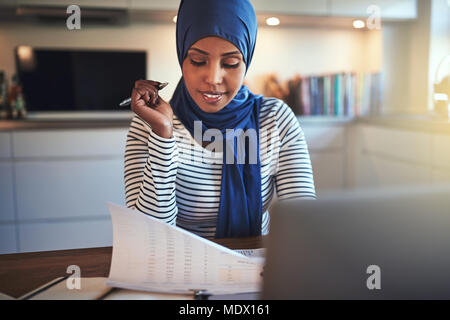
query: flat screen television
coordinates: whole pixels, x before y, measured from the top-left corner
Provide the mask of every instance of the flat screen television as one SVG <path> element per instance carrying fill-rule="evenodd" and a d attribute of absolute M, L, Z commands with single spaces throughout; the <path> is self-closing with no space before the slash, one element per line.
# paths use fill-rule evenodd
<path fill-rule="evenodd" d="M 55 49 L 35 48 L 19 46 L 15 50 L 16 67 L 18 79 L 23 87 L 27 110 L 32 112 L 49 111 L 109 111 L 113 110 L 130 112 L 130 108 L 119 108 L 118 104 L 124 99 L 129 97 L 135 81 L 141 79 L 146 79 L 146 51 L 140 51 Z"/>

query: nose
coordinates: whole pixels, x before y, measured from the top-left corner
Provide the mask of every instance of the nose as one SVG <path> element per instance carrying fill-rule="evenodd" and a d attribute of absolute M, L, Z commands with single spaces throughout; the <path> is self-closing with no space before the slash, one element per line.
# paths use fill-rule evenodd
<path fill-rule="evenodd" d="M 215 62 L 209 64 L 206 73 L 205 81 L 209 84 L 212 85 L 217 85 L 222 83 L 223 81 L 223 70 L 220 65 L 220 63 L 215 63 Z"/>

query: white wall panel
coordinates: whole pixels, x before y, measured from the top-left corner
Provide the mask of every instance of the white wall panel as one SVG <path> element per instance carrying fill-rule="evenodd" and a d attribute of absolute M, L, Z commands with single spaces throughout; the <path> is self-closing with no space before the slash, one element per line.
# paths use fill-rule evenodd
<path fill-rule="evenodd" d="M 67 222 L 49 223 L 30 223 L 20 225 L 20 242 L 21 252 L 35 251 L 58 250 L 80 248 L 112 246 L 112 225 L 110 220 L 106 220 L 90 221 Z"/>
<path fill-rule="evenodd" d="M 0 159 L 6 158 L 10 158 L 11 156 L 11 152 L 10 133 L 8 132 L 0 132 Z"/>
<path fill-rule="evenodd" d="M 14 253 L 18 252 L 17 248 L 16 237 L 16 228 L 14 224 L 1 224 L 0 227 L 0 254 Z"/>
<path fill-rule="evenodd" d="M 433 136 L 433 142 L 432 146 L 433 150 L 432 157 L 432 162 L 433 166 L 450 169 L 450 135 L 441 135 L 437 134 Z"/>
<path fill-rule="evenodd" d="M 0 162 L 0 221 L 13 221 L 15 217 L 14 212 L 14 194 L 13 173 L 12 175 L 13 166 L 12 162 Z"/>
<path fill-rule="evenodd" d="M 432 182 L 432 169 L 428 166 L 418 165 L 402 161 L 393 160 L 368 154 L 363 154 L 360 158 L 361 163 L 359 168 L 357 185 L 362 186 L 379 187 L 395 185 L 427 184 Z"/>
<path fill-rule="evenodd" d="M 432 168 L 432 179 L 433 183 L 450 183 L 450 169 L 448 170 L 442 170 L 434 168 L 433 170 Z"/>
<path fill-rule="evenodd" d="M 308 149 L 312 151 L 316 150 L 335 149 L 344 148 L 345 144 L 345 127 L 341 126 L 313 126 L 303 125 L 302 128 L 304 132 L 306 140 L 308 145 Z"/>
<path fill-rule="evenodd" d="M 105 216 L 109 215 L 105 202 L 110 201 L 120 204 L 125 204 L 123 176 L 123 160 L 118 158 L 113 160 L 95 160 L 30 162 L 24 161 L 16 163 L 17 212 L 19 220 L 28 219 L 75 217 L 98 216 Z"/>
<path fill-rule="evenodd" d="M 367 8 L 372 5 L 375 5 L 379 7 L 381 12 L 381 17 L 387 19 L 413 19 L 417 17 L 417 4 L 416 0 L 331 0 L 330 5 L 331 5 L 330 14 L 334 16 L 364 17 L 368 17 Z"/>
<path fill-rule="evenodd" d="M 382 156 L 391 157 L 395 159 L 408 161 L 423 164 L 431 164 L 432 139 L 432 135 L 429 133 L 387 128 L 370 126 L 365 126 L 361 132 L 362 148 L 369 153 L 373 153 Z"/>
<path fill-rule="evenodd" d="M 126 140 L 126 136 L 128 129 L 103 129 L 91 130 L 39 130 L 19 131 L 13 133 L 13 139 L 14 157 L 54 157 L 87 156 L 101 156 L 120 155 L 124 153 Z"/>
<path fill-rule="evenodd" d="M 318 15 L 325 16 L 327 13 L 327 0 L 276 0 L 278 1 L 270 0 L 250 0 L 255 9 L 256 13 L 275 13 L 295 15 Z"/>
<path fill-rule="evenodd" d="M 320 191 L 324 190 L 333 189 L 340 189 L 344 188 L 345 184 L 344 176 L 345 172 L 345 164 L 344 151 L 340 152 L 330 152 L 312 153 L 310 154 L 312 166 L 313 167 L 314 179 L 317 194 L 320 198 Z"/>

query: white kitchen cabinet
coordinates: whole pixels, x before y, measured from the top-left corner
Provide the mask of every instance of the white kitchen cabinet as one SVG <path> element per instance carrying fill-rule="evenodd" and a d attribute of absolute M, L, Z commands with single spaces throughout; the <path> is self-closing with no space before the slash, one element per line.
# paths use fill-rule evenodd
<path fill-rule="evenodd" d="M 0 132 L 0 222 L 10 222 L 14 221 L 15 217 L 14 212 L 14 189 L 12 169 L 13 168 L 11 146 L 11 134 L 8 132 Z"/>
<path fill-rule="evenodd" d="M 116 156 L 123 154 L 126 143 L 126 137 L 127 129 L 100 129 L 78 130 L 58 130 L 39 130 L 19 131 L 13 133 L 13 146 L 15 158 L 40 158 L 55 157 L 59 158 L 78 157 Z"/>
<path fill-rule="evenodd" d="M 37 251 L 56 250 L 96 247 L 112 246 L 112 224 L 110 219 L 100 219 L 102 220 L 82 221 L 56 222 L 26 223 L 19 224 L 19 231 L 21 248 L 21 252 Z"/>
<path fill-rule="evenodd" d="M 334 126 L 326 125 L 322 124 L 314 125 L 306 123 L 304 125 L 300 122 L 302 128 L 310 151 L 316 151 L 334 149 L 340 149 L 345 147 L 345 126 Z"/>
<path fill-rule="evenodd" d="M 159 11 L 177 11 L 181 0 L 93 0 L 77 0 L 73 1 L 65 0 L 17 0 L 17 6 L 68 6 L 72 4 L 78 5 L 81 7 L 98 8 L 121 9 Z M 268 13 L 279 14 L 300 15 L 325 16 L 327 13 L 327 0 L 279 0 L 275 1 L 271 0 L 250 0 L 255 9 L 256 13 Z M 12 1 L 10 5 L 15 4 Z"/>
<path fill-rule="evenodd" d="M 177 11 L 180 3 L 180 0 L 130 0 L 130 9 L 139 10 L 151 10 L 172 11 Z"/>
<path fill-rule="evenodd" d="M 335 16 L 355 17 L 366 18 L 371 14 L 367 12 L 368 7 L 374 5 L 380 8 L 381 19 L 391 19 L 396 20 L 409 19 L 413 19 L 417 18 L 417 0 L 330 0 L 330 15 Z"/>
<path fill-rule="evenodd" d="M 436 184 L 449 183 L 450 183 L 450 169 L 445 170 L 436 168 L 433 168 L 432 171 L 432 182 Z"/>
<path fill-rule="evenodd" d="M 396 160 L 372 154 L 362 154 L 359 160 L 361 162 L 357 174 L 356 188 L 361 187 L 370 187 L 381 188 L 387 186 L 403 186 L 407 187 L 416 184 L 432 184 L 432 170 L 430 166 L 403 161 Z"/>
<path fill-rule="evenodd" d="M 432 162 L 433 166 L 444 169 L 444 168 L 450 171 L 450 135 L 435 134 L 433 137 L 433 143 L 432 145 L 433 149 L 432 158 Z"/>
<path fill-rule="evenodd" d="M 0 132 L 0 160 L 4 159 L 8 159 L 11 158 L 11 152 L 10 133 L 6 132 L 7 133 Z"/>
<path fill-rule="evenodd" d="M 310 156 L 314 175 L 314 181 L 317 195 L 320 197 L 321 191 L 330 190 L 337 190 L 345 188 L 345 153 L 343 149 L 342 151 L 316 152 L 310 152 Z"/>
<path fill-rule="evenodd" d="M 284 14 L 295 15 L 310 15 L 323 16 L 327 14 L 327 0 L 279 0 L 275 1 L 271 0 L 250 0 L 257 14 L 262 13 Z M 180 0 L 131 0 L 130 5 L 130 9 L 150 10 L 177 11 L 179 6 Z"/>
<path fill-rule="evenodd" d="M 83 7 L 113 9 L 127 9 L 129 6 L 128 0 L 38 0 L 40 1 L 32 0 L 17 0 L 17 6 L 52 6 L 59 7 L 73 5 L 78 5 L 82 9 Z M 154 0 L 149 0 L 150 3 Z"/>
<path fill-rule="evenodd" d="M 360 130 L 362 147 L 365 152 L 388 158 L 409 162 L 423 164 L 431 165 L 432 143 L 432 134 L 430 133 L 390 128 L 371 126 L 364 126 L 361 131 Z"/>
<path fill-rule="evenodd" d="M 353 187 L 367 186 L 374 187 L 380 187 L 392 185 L 404 185 L 442 183 L 450 183 L 450 135 L 438 134 L 431 131 L 415 130 L 413 126 L 409 129 L 404 129 L 380 125 L 360 124 L 357 132 L 358 136 L 355 154 L 349 156 L 355 159 L 355 170 Z"/>
<path fill-rule="evenodd" d="M 105 203 L 109 201 L 124 205 L 125 203 L 123 175 L 123 159 L 72 160 L 56 161 L 18 161 L 15 165 L 17 204 L 17 211 L 18 219 L 22 221 L 43 219 L 80 218 L 110 216 Z"/>
<path fill-rule="evenodd" d="M 14 190 L 13 169 L 12 171 L 13 166 L 12 162 L 3 162 L 3 160 L 0 164 L 0 222 L 10 222 L 14 221 L 15 217 L 14 210 Z"/>
<path fill-rule="evenodd" d="M 346 135 L 348 128 L 351 124 L 340 122 L 337 119 L 330 121 L 325 120 L 321 121 L 313 118 L 299 117 L 299 123 L 305 135 L 314 175 L 314 180 L 317 194 L 320 196 L 321 191 L 336 189 L 341 189 L 346 187 L 346 176 L 347 146 Z"/>
<path fill-rule="evenodd" d="M 34 130 L 13 132 L 14 163 L 17 204 L 17 214 L 19 220 L 78 217 L 101 216 L 109 215 L 105 203 L 111 201 L 124 205 L 123 164 L 123 157 L 125 148 L 127 129 L 90 129 L 88 130 Z"/>
<path fill-rule="evenodd" d="M 0 144 L 1 148 L 0 159 L 0 226 L 1 238 L 0 253 L 90 247 L 111 245 L 111 227 L 110 217 L 106 204 L 108 200 L 125 206 L 123 171 L 124 153 L 128 128 L 79 129 L 71 129 L 19 130 L 0 133 Z"/>
<path fill-rule="evenodd" d="M 15 224 L 0 224 L 0 254 L 14 253 L 18 252 L 16 237 L 16 228 Z"/>
<path fill-rule="evenodd" d="M 275 1 L 271 0 L 251 0 L 251 2 L 254 7 L 257 14 L 260 13 L 286 14 L 293 15 L 306 15 L 325 16 L 327 13 L 327 0 L 279 0 Z"/>
<path fill-rule="evenodd" d="M 257 14 L 274 14 L 294 16 L 319 16 L 358 17 L 362 18 L 370 16 L 366 9 L 371 5 L 375 5 L 380 8 L 381 18 L 395 20 L 415 19 L 417 16 L 417 0 L 276 0 L 251 0 Z M 176 12 L 179 6 L 180 0 L 89 0 L 77 0 L 73 1 L 69 0 L 4 0 L 0 5 L 5 6 L 49 7 L 66 7 L 72 4 L 78 5 L 82 8 L 129 9 L 135 11 L 143 10 L 151 12 L 169 11 Z"/>
<path fill-rule="evenodd" d="M 433 142 L 432 146 L 433 150 L 432 155 L 432 179 L 434 183 L 450 183 L 450 135 L 438 134 L 433 134 Z"/>

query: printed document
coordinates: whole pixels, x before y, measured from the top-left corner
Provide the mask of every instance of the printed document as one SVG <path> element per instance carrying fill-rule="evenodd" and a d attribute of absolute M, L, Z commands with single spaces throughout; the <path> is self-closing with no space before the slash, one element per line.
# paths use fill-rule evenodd
<path fill-rule="evenodd" d="M 106 285 L 128 289 L 170 293 L 191 293 L 197 290 L 204 290 L 210 294 L 228 294 L 261 291 L 264 258 L 258 257 L 248 257 L 210 241 L 178 227 L 170 225 L 144 213 L 111 203 L 108 204 L 112 219 L 113 231 L 113 252 L 110 273 Z"/>

